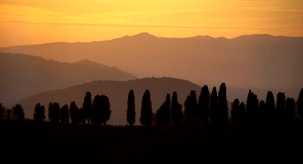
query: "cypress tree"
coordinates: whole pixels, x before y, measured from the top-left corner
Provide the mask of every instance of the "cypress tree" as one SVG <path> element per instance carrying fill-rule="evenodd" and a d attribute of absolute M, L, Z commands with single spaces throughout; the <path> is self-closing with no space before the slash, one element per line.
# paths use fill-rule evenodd
<path fill-rule="evenodd" d="M 171 115 L 173 124 L 180 124 L 183 114 L 182 111 L 182 105 L 178 103 L 177 94 L 176 92 L 173 92 L 171 107 L 172 112 Z"/>
<path fill-rule="evenodd" d="M 48 117 L 50 122 L 54 122 L 54 115 L 53 104 L 51 101 L 48 106 Z"/>
<path fill-rule="evenodd" d="M 200 97 L 199 95 L 198 108 L 198 114 L 199 118 L 205 122 L 207 122 L 209 117 L 209 100 L 210 102 L 209 98 L 209 96 L 210 98 L 209 93 L 210 95 L 209 90 L 207 85 L 204 85 L 201 90 Z"/>
<path fill-rule="evenodd" d="M 301 119 L 303 119 L 303 88 L 302 88 L 299 95 L 297 102 L 297 108 L 299 112 Z"/>
<path fill-rule="evenodd" d="M 52 111 L 53 116 L 51 117 L 53 117 L 53 121 L 52 122 L 56 124 L 58 124 L 60 119 L 60 107 L 59 103 L 54 102 L 52 106 L 53 113 Z"/>
<path fill-rule="evenodd" d="M 273 93 L 270 91 L 268 91 L 266 99 L 266 109 L 265 114 L 266 120 L 271 121 L 273 119 L 275 110 L 275 103 Z"/>
<path fill-rule="evenodd" d="M 238 120 L 240 117 L 240 103 L 238 99 L 235 99 L 233 103 L 232 104 L 232 120 Z"/>
<path fill-rule="evenodd" d="M 66 105 L 62 106 L 60 113 L 60 121 L 62 124 L 66 124 L 69 123 L 69 112 L 68 105 L 64 104 Z"/>
<path fill-rule="evenodd" d="M 219 107 L 218 105 L 219 111 L 219 121 L 223 124 L 227 123 L 228 116 L 227 115 L 227 103 L 226 88 L 225 83 L 222 83 L 220 86 L 220 88 L 218 97 L 218 101 Z"/>
<path fill-rule="evenodd" d="M 87 124 L 90 124 L 92 115 L 92 101 L 91 94 L 90 92 L 86 92 L 86 94 L 84 98 L 83 106 L 82 107 L 84 111 L 84 112 L 80 114 L 85 114 L 85 116 L 82 116 L 87 120 Z"/>
<path fill-rule="evenodd" d="M 247 115 L 247 120 L 250 121 L 255 121 L 259 120 L 259 111 L 258 107 L 259 101 L 257 98 L 257 94 L 256 96 L 253 92 L 252 93 L 250 89 L 248 94 L 246 106 L 247 112 L 246 117 Z"/>
<path fill-rule="evenodd" d="M 102 115 L 101 120 L 101 124 L 102 122 L 105 126 L 107 122 L 110 118 L 112 110 L 111 112 L 110 108 L 110 104 L 109 99 L 107 96 L 103 95 L 101 95 L 101 117 Z"/>
<path fill-rule="evenodd" d="M 146 90 L 143 96 L 142 101 L 141 108 L 141 112 L 140 123 L 145 126 L 146 125 L 151 125 L 152 123 L 152 106 L 150 98 L 150 94 L 149 90 Z"/>
<path fill-rule="evenodd" d="M 44 121 L 45 117 L 45 110 L 44 106 L 39 103 L 37 104 L 36 105 L 34 109 L 34 116 L 33 114 L 34 118 L 34 122 L 35 121 L 38 123 L 42 123 Z"/>
<path fill-rule="evenodd" d="M 265 116 L 266 112 L 265 114 L 266 110 L 266 105 L 264 101 L 262 101 L 264 100 L 260 101 L 259 105 L 260 119 L 261 121 L 265 121 L 266 119 L 266 114 Z"/>
<path fill-rule="evenodd" d="M 286 98 L 284 93 L 280 92 L 278 92 L 277 97 L 276 113 L 276 119 L 281 120 L 283 119 L 285 111 L 285 100 Z"/>
<path fill-rule="evenodd" d="M 132 126 L 135 122 L 135 114 L 136 116 L 135 107 L 135 96 L 133 90 L 130 90 L 129 95 L 128 93 L 127 109 L 127 121 L 130 126 Z"/>
<path fill-rule="evenodd" d="M 171 95 L 167 94 L 166 99 L 165 101 L 157 111 L 156 114 L 156 120 L 157 124 L 164 125 L 169 124 L 170 120 L 170 96 Z"/>
<path fill-rule="evenodd" d="M 191 90 L 190 93 L 190 95 L 189 95 L 184 103 L 185 111 L 185 115 L 197 115 L 197 110 L 198 112 L 197 106 L 198 108 L 197 104 L 198 106 L 197 101 L 196 92 L 193 90 Z"/>
<path fill-rule="evenodd" d="M 210 120 L 213 124 L 217 124 L 218 118 L 218 101 L 216 87 L 213 87 L 212 94 L 211 92 L 210 105 Z"/>
<path fill-rule="evenodd" d="M 245 115 L 246 111 L 245 113 L 246 108 L 245 107 L 245 103 L 243 102 L 242 101 L 239 107 L 239 114 L 240 120 L 244 121 L 245 119 Z"/>
<path fill-rule="evenodd" d="M 288 121 L 291 121 L 295 119 L 295 107 L 296 109 L 295 104 L 295 100 L 293 98 L 289 98 L 289 96 L 286 101 L 286 107 L 285 105 L 286 114 L 285 116 Z"/>
<path fill-rule="evenodd" d="M 71 101 L 70 108 L 70 114 L 71 122 L 75 125 L 77 125 L 79 123 L 80 119 L 80 111 L 75 102 L 74 100 L 72 103 Z"/>
<path fill-rule="evenodd" d="M 17 121 L 20 122 L 22 122 L 23 121 L 25 117 L 24 110 L 21 104 L 17 104 L 12 108 L 13 110 L 13 114 L 17 117 Z"/>

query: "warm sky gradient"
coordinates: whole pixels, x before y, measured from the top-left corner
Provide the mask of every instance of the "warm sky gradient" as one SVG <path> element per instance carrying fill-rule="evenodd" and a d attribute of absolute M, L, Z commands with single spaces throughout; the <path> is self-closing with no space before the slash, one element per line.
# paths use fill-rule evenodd
<path fill-rule="evenodd" d="M 100 41 L 120 37 L 126 35 L 133 35 L 142 32 L 148 32 L 157 36 L 170 37 L 188 37 L 198 35 L 209 35 L 215 37 L 222 37 L 232 38 L 240 35 L 255 34 L 265 34 L 291 36 L 303 36 L 303 0 L 53 0 L 49 1 L 41 0 L 0 0 L 0 46 L 7 46 L 27 44 L 35 44 L 60 41 L 69 42 Z"/>

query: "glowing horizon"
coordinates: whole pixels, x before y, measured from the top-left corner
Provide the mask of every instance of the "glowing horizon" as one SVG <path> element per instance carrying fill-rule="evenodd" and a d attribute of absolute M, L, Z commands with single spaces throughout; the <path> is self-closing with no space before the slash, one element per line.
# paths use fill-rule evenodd
<path fill-rule="evenodd" d="M 190 37 L 200 35 L 208 35 L 214 37 L 219 37 L 234 38 L 242 35 L 263 34 L 267 34 L 277 36 L 293 36 L 298 37 L 303 36 L 303 1 L 295 0 L 283 1 L 285 0 L 249 0 L 243 1 L 231 0 L 221 1 L 217 0 L 213 1 L 201 0 L 129 0 L 119 0 L 113 1 L 105 0 L 101 1 L 95 0 L 55 0 L 51 1 L 31 0 L 2 0 L 0 3 L 0 47 L 17 45 L 32 44 L 38 44 L 50 42 L 84 42 L 108 40 L 121 37 L 127 35 L 134 35 L 139 33 L 146 32 L 159 37 Z"/>

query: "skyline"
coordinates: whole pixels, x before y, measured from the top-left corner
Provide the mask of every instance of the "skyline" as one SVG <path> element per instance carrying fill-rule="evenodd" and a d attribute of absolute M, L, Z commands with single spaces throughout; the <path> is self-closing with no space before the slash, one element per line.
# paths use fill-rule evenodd
<path fill-rule="evenodd" d="M 238 1 L 231 0 L 225 1 L 218 1 L 192 0 L 188 1 L 180 0 L 176 1 L 166 0 L 151 1 L 135 0 L 128 1 L 120 0 L 113 2 L 107 0 L 101 1 L 93 0 L 85 1 L 81 0 L 75 1 L 70 0 L 45 2 L 37 0 L 28 1 L 8 0 L 4 0 L 0 2 L 0 43 L 0 47 L 19 45 L 38 44 L 53 42 L 85 42 L 109 40 L 127 35 L 133 35 L 144 32 L 147 32 L 159 37 L 191 37 L 199 35 L 208 35 L 214 37 L 219 37 L 234 38 L 242 35 L 263 34 L 267 34 L 277 36 L 290 36 L 299 37 L 303 36 L 303 2 L 298 0 L 287 1 L 281 0 L 276 1 L 272 0 L 262 1 L 258 0 Z"/>

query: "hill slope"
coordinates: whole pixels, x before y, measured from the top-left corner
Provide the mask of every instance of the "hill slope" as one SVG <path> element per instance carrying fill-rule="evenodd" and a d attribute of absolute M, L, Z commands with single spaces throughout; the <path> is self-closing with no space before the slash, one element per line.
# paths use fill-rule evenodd
<path fill-rule="evenodd" d="M 177 91 L 179 103 L 183 104 L 187 96 L 190 92 L 190 90 L 196 90 L 198 96 L 200 92 L 200 86 L 194 84 L 190 82 L 184 80 L 169 78 L 145 78 L 143 79 L 132 80 L 126 81 L 97 81 L 84 84 L 60 90 L 56 90 L 43 93 L 28 97 L 20 101 L 24 108 L 26 113 L 26 117 L 32 118 L 33 113 L 35 104 L 40 103 L 46 106 L 46 117 L 47 115 L 47 110 L 49 102 L 59 102 L 60 106 L 66 104 L 70 105 L 71 101 L 75 101 L 78 107 L 82 107 L 83 102 L 85 94 L 88 90 L 92 95 L 92 99 L 97 95 L 105 95 L 109 97 L 112 112 L 111 117 L 108 123 L 115 125 L 123 125 L 127 123 L 126 118 L 127 100 L 129 91 L 133 89 L 135 94 L 136 124 L 140 124 L 139 120 L 140 116 L 141 103 L 143 94 L 147 88 L 151 94 L 152 108 L 154 113 L 164 101 L 167 93 L 172 95 L 173 91 Z"/>
<path fill-rule="evenodd" d="M 75 63 L 61 63 L 56 61 L 41 59 L 43 58 L 26 55 L 16 54 L 0 53 L 0 87 L 1 93 L 0 98 L 0 102 L 7 106 L 27 96 L 51 90 L 64 88 L 96 80 L 127 80 L 136 78 L 132 75 L 116 68 L 98 64 L 87 60 L 83 60 Z"/>
<path fill-rule="evenodd" d="M 0 48 L 0 51 L 9 52 L 27 53 L 44 58 L 68 62 L 73 62 L 84 59 L 87 59 L 112 66 L 116 66 L 139 77 L 144 77 L 148 76 L 161 77 L 165 76 L 186 79 L 200 85 L 219 85 L 222 81 L 230 86 L 241 87 L 252 87 L 264 89 L 295 89 L 297 90 L 303 87 L 303 37 L 285 37 L 265 35 L 255 35 L 241 36 L 233 39 L 219 38 L 214 38 L 207 36 L 200 36 L 188 38 L 160 38 L 146 33 L 142 33 L 134 36 L 127 36 L 113 40 L 85 43 L 50 43 L 39 45 L 19 46 Z"/>

